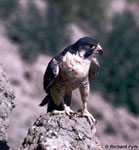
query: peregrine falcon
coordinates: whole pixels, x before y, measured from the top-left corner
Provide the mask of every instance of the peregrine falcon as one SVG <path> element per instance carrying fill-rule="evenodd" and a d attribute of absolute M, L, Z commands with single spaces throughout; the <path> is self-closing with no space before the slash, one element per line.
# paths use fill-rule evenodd
<path fill-rule="evenodd" d="M 90 91 L 89 81 L 94 79 L 97 75 L 99 71 L 99 64 L 96 57 L 96 54 L 100 54 L 104 53 L 99 43 L 94 39 L 90 37 L 83 37 L 78 40 L 78 41 L 64 49 L 60 54 L 52 58 L 48 65 L 44 75 L 43 87 L 47 94 L 47 95 L 41 103 L 40 106 L 44 106 L 47 102 L 48 104 L 47 112 L 51 112 L 52 111 L 55 113 L 66 113 L 67 115 L 71 115 L 74 113 L 71 109 L 70 107 L 72 91 L 77 88 L 79 88 L 83 105 L 82 111 L 82 116 L 86 116 L 88 118 L 89 122 L 94 124 L 96 123 L 96 119 L 88 112 L 87 106 L 87 102 L 89 98 L 89 89 Z"/>

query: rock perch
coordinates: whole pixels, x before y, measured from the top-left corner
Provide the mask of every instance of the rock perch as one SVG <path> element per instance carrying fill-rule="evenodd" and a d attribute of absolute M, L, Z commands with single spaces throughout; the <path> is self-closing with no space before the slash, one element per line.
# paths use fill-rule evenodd
<path fill-rule="evenodd" d="M 103 147 L 95 136 L 96 128 L 91 129 L 91 127 L 89 123 L 85 117 L 80 117 L 82 116 L 78 114 L 71 117 L 66 115 L 67 114 L 55 115 L 51 113 L 48 113 L 44 115 L 39 117 L 35 122 L 31 128 L 29 129 L 27 137 L 25 138 L 21 148 L 23 150 L 104 150 L 104 148 Z"/>

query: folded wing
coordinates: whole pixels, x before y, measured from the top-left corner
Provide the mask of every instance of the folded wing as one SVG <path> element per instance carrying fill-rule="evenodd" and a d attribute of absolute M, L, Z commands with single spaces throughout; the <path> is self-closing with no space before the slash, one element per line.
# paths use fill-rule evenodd
<path fill-rule="evenodd" d="M 89 76 L 89 80 L 93 80 L 98 74 L 99 72 L 99 68 L 100 68 L 98 63 L 97 63 L 93 61 L 92 60 L 89 71 L 89 75 L 87 76 Z"/>
<path fill-rule="evenodd" d="M 59 63 L 54 57 L 49 63 L 46 70 L 44 75 L 43 86 L 44 90 L 49 94 L 49 90 L 51 86 L 55 80 L 59 73 Z"/>

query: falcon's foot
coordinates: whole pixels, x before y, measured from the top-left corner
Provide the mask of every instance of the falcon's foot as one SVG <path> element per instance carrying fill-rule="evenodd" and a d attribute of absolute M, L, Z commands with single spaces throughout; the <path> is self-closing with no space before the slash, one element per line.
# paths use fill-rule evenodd
<path fill-rule="evenodd" d="M 74 114 L 76 113 L 72 110 L 71 109 L 69 106 L 65 106 L 64 110 L 62 111 L 54 110 L 53 113 L 56 114 L 61 114 L 65 113 L 70 116 L 73 114 Z"/>
<path fill-rule="evenodd" d="M 96 125 L 97 121 L 92 115 L 92 114 L 87 111 L 89 110 L 83 110 L 82 112 L 82 116 L 88 117 L 87 118 L 89 122 L 92 127 Z"/>

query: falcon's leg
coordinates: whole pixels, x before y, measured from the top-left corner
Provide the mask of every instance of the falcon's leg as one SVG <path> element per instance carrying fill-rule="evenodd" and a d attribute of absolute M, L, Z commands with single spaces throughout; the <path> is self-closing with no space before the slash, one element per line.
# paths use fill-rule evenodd
<path fill-rule="evenodd" d="M 70 108 L 69 106 L 70 102 L 71 101 L 67 102 L 65 101 L 64 92 L 65 91 L 59 90 L 61 91 L 57 90 L 54 90 L 54 88 L 52 92 L 51 90 L 51 96 L 53 100 L 55 105 L 57 105 L 58 108 L 59 106 L 60 108 L 61 104 L 64 110 L 60 110 L 56 109 L 52 112 L 55 114 L 61 114 L 66 113 L 68 115 L 74 114 L 74 113 Z M 68 100 L 67 98 L 66 100 Z"/>
<path fill-rule="evenodd" d="M 71 91 L 68 95 L 64 96 L 64 103 L 68 106 L 70 106 L 71 102 L 72 93 Z"/>
<path fill-rule="evenodd" d="M 95 125 L 96 123 L 96 119 L 92 116 L 93 115 L 89 113 L 87 107 L 87 103 L 89 96 L 89 92 L 90 90 L 88 78 L 82 83 L 82 84 L 79 89 L 80 89 L 81 98 L 83 103 L 83 106 L 82 115 L 88 118 L 89 122 L 91 125 Z"/>

